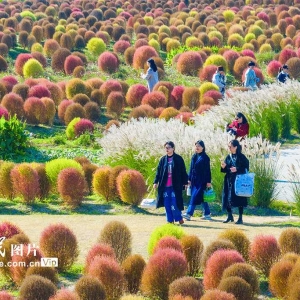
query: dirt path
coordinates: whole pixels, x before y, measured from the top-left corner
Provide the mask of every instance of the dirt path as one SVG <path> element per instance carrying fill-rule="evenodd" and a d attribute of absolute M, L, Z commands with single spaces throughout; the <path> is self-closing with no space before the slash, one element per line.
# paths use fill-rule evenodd
<path fill-rule="evenodd" d="M 166 223 L 165 216 L 141 215 L 118 215 L 114 216 L 104 215 L 74 215 L 70 216 L 52 215 L 0 215 L 0 222 L 6 220 L 14 223 L 20 227 L 29 237 L 32 243 L 38 244 L 41 232 L 50 224 L 57 223 L 63 223 L 73 230 L 78 240 L 80 250 L 79 263 L 83 263 L 85 256 L 92 245 L 96 243 L 98 237 L 103 227 L 109 222 L 115 220 L 121 221 L 125 223 L 131 231 L 133 239 L 133 253 L 140 254 L 146 259 L 148 259 L 147 248 L 149 238 L 152 231 L 158 226 Z M 244 231 L 251 241 L 256 235 L 263 234 L 271 234 L 278 238 L 283 229 L 279 227 L 270 225 L 267 223 L 276 222 L 283 222 L 291 220 L 300 221 L 300 219 L 295 217 L 289 218 L 288 216 L 270 217 L 244 216 L 245 225 L 225 224 L 222 223 L 223 217 L 216 217 L 211 221 L 205 221 L 197 218 L 182 225 L 187 234 L 197 235 L 206 246 L 218 237 L 219 233 L 225 229 L 232 228 L 239 228 Z"/>

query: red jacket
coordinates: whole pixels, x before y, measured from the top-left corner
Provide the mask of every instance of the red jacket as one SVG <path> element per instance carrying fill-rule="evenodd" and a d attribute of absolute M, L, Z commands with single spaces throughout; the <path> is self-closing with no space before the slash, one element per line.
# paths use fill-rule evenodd
<path fill-rule="evenodd" d="M 236 137 L 243 137 L 247 135 L 248 135 L 249 131 L 249 124 L 247 123 L 238 123 L 237 120 L 235 120 L 227 127 L 229 128 L 233 128 L 233 127 L 237 128 L 236 133 Z"/>

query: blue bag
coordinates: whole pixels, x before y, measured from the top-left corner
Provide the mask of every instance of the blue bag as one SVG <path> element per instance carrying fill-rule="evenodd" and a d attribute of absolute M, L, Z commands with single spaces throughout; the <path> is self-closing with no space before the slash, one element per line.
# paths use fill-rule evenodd
<path fill-rule="evenodd" d="M 235 185 L 235 193 L 237 196 L 244 197 L 250 197 L 253 195 L 254 189 L 254 180 L 255 174 L 253 173 L 244 173 L 246 174 L 241 174 L 236 176 Z"/>

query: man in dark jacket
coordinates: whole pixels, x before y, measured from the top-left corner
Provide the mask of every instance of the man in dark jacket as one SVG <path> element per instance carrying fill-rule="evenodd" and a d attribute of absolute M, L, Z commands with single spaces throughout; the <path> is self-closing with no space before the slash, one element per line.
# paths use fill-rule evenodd
<path fill-rule="evenodd" d="M 170 224 L 178 221 L 180 224 L 184 223 L 181 212 L 184 208 L 182 195 L 183 187 L 187 185 L 188 180 L 188 176 L 186 170 L 183 158 L 179 155 L 175 153 L 175 146 L 173 142 L 169 141 L 164 145 L 167 154 L 160 159 L 159 165 L 158 165 L 153 187 L 158 189 L 157 204 L 157 208 L 161 207 L 165 207 L 167 220 Z"/>

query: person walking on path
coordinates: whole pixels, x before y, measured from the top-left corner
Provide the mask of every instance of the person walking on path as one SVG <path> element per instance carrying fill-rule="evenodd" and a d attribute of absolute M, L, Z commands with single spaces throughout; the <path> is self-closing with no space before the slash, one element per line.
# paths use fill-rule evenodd
<path fill-rule="evenodd" d="M 171 141 L 167 141 L 164 146 L 166 151 L 166 155 L 161 158 L 158 165 L 155 178 L 153 187 L 158 189 L 157 204 L 157 208 L 161 207 L 165 207 L 167 222 L 170 223 L 179 222 L 179 224 L 184 224 L 181 211 L 184 209 L 182 193 L 185 185 L 187 187 L 188 180 L 188 176 L 186 171 L 185 164 L 183 158 L 179 155 L 175 153 L 175 144 Z"/>
<path fill-rule="evenodd" d="M 249 161 L 246 157 L 242 152 L 241 146 L 238 140 L 232 140 L 229 145 L 230 154 L 226 157 L 225 161 L 221 162 L 221 172 L 226 173 L 224 179 L 224 183 L 222 197 L 222 208 L 227 210 L 228 215 L 226 220 L 223 223 L 233 222 L 234 220 L 232 213 L 232 207 L 238 207 L 239 211 L 239 217 L 236 224 L 243 224 L 243 211 L 244 207 L 247 207 L 247 202 L 248 198 L 244 197 L 237 196 L 235 193 L 235 182 L 237 174 L 245 174 L 249 169 Z"/>
<path fill-rule="evenodd" d="M 141 76 L 142 78 L 147 80 L 149 93 L 152 92 L 153 89 L 156 83 L 159 81 L 158 76 L 157 66 L 156 65 L 154 59 L 151 58 L 147 60 L 147 64 L 149 68 L 148 69 L 146 74 L 142 73 Z"/>
<path fill-rule="evenodd" d="M 239 111 L 236 115 L 235 119 L 233 120 L 231 124 L 228 124 L 226 129 L 227 131 L 228 132 L 233 135 L 237 138 L 241 138 L 242 139 L 249 134 L 249 125 L 247 120 L 245 116 L 240 112 Z"/>
<path fill-rule="evenodd" d="M 245 77 L 244 86 L 249 89 L 253 91 L 257 90 L 258 89 L 257 84 L 259 82 L 259 78 L 257 77 L 255 72 L 254 69 L 255 63 L 252 61 L 251 60 L 248 64 L 248 69 L 246 70 Z"/>
<path fill-rule="evenodd" d="M 218 66 L 216 71 L 212 78 L 212 83 L 216 84 L 219 88 L 219 90 L 224 98 L 226 82 L 226 78 L 223 66 Z"/>
<path fill-rule="evenodd" d="M 203 219 L 209 220 L 211 219 L 209 206 L 207 202 L 204 202 L 203 197 L 204 190 L 211 187 L 211 178 L 210 159 L 205 150 L 205 146 L 204 141 L 200 140 L 195 143 L 195 154 L 192 156 L 190 168 L 188 180 L 188 185 L 191 186 L 191 198 L 186 213 L 182 215 L 186 220 L 190 220 L 194 213 L 197 204 L 198 205 L 203 204 L 204 211 L 204 215 Z"/>
<path fill-rule="evenodd" d="M 285 83 L 289 78 L 290 80 L 290 77 L 288 73 L 288 67 L 286 64 L 281 67 L 278 75 L 277 78 L 278 83 Z"/>

